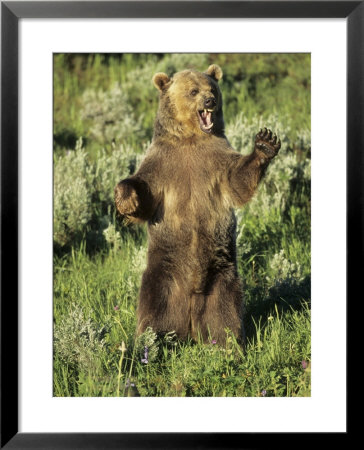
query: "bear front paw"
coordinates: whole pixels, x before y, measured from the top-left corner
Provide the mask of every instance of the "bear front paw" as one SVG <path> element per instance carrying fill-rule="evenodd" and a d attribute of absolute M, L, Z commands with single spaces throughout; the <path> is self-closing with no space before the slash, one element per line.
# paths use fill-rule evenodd
<path fill-rule="evenodd" d="M 273 135 L 271 130 L 265 128 L 259 132 L 256 136 L 255 141 L 255 149 L 260 151 L 264 153 L 269 159 L 273 158 L 278 152 L 281 146 L 281 142 L 276 135 Z"/>
<path fill-rule="evenodd" d="M 130 184 L 124 181 L 122 181 L 116 186 L 114 192 L 115 200 L 115 204 L 117 209 L 121 215 L 126 216 L 135 214 L 139 206 L 139 202 L 138 195 L 134 187 Z"/>

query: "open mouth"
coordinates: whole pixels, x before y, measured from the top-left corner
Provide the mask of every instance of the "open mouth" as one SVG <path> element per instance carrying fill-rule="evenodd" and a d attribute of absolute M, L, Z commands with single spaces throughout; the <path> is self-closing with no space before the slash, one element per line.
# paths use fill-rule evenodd
<path fill-rule="evenodd" d="M 213 109 L 205 109 L 203 110 L 198 112 L 198 115 L 200 124 L 200 128 L 203 132 L 207 133 L 211 133 L 213 125 L 213 122 L 211 121 Z"/>

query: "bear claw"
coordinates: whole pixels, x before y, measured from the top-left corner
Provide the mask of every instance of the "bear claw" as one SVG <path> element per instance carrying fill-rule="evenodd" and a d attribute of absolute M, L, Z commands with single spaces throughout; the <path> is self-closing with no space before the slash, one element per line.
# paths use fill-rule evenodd
<path fill-rule="evenodd" d="M 114 192 L 115 198 L 115 203 L 118 210 L 120 214 L 125 216 L 130 215 L 136 212 L 139 206 L 138 196 L 134 188 L 128 184 L 124 182 L 120 182 L 115 188 Z"/>
<path fill-rule="evenodd" d="M 275 134 L 273 135 L 272 131 L 266 128 L 260 130 L 260 132 L 256 135 L 255 142 L 255 148 L 260 151 L 264 153 L 267 157 L 272 158 L 277 154 L 281 146 L 281 142 Z"/>

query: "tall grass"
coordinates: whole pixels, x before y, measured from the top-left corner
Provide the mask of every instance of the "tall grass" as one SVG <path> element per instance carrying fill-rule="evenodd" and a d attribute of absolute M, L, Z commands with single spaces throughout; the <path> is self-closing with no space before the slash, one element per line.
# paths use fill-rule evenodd
<path fill-rule="evenodd" d="M 200 55 L 129 54 L 125 55 L 59 55 L 54 56 L 54 396 L 309 396 L 311 363 L 310 335 L 310 55 Z M 246 310 L 247 344 L 242 350 L 228 331 L 226 346 L 178 341 L 172 333 L 161 340 L 150 329 L 139 338 L 135 338 L 135 311 L 141 276 L 146 264 L 147 237 L 145 226 L 128 227 L 116 216 L 113 201 L 113 188 L 118 181 L 134 172 L 140 163 L 151 136 L 158 96 L 150 80 L 156 71 L 174 72 L 190 66 L 203 71 L 212 61 L 222 65 L 224 76 L 222 84 L 227 137 L 235 149 L 245 154 L 251 152 L 255 134 L 264 125 L 280 133 L 283 148 L 269 168 L 256 196 L 246 207 L 238 211 L 238 269 L 244 284 Z"/>

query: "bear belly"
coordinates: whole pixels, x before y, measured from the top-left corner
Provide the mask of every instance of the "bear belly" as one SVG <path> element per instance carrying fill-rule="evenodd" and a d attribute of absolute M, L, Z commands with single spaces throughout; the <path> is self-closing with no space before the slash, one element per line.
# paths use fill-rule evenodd
<path fill-rule="evenodd" d="M 176 214 L 171 217 L 167 215 L 160 222 L 149 225 L 148 230 L 149 234 L 148 265 L 160 264 L 160 270 L 167 274 L 172 273 L 176 281 L 183 286 L 186 292 L 208 294 L 215 278 L 220 274 L 226 272 L 236 273 L 236 251 L 235 247 L 236 233 L 236 219 L 232 210 L 224 213 L 216 211 L 211 215 L 211 209 L 206 210 L 200 209 L 199 214 L 189 213 L 189 222 L 186 223 L 187 206 L 184 210 L 184 219 Z"/>

